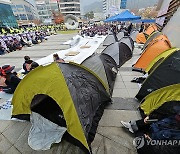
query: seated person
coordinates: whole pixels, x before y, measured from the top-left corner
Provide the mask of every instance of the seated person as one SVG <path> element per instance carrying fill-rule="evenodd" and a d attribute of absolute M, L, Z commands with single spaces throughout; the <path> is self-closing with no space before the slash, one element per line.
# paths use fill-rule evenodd
<path fill-rule="evenodd" d="M 6 87 L 2 87 L 2 90 L 7 93 L 12 94 L 13 94 L 15 90 L 19 83 L 20 83 L 21 79 L 16 76 L 16 73 L 12 73 L 12 71 L 15 67 L 16 66 L 5 65 L 3 66 L 2 67 L 0 71 L 0 75 L 6 79 L 5 82 L 6 86 L 7 85 Z"/>
<path fill-rule="evenodd" d="M 31 64 L 30 71 L 35 69 L 35 68 L 39 66 L 39 64 L 38 63 L 33 61 Z"/>
<path fill-rule="evenodd" d="M 4 54 L 6 50 L 2 45 L 1 41 L 0 43 L 0 55 Z"/>
<path fill-rule="evenodd" d="M 13 40 L 7 41 L 9 40 L 5 40 L 6 45 L 10 52 L 16 51 L 16 48 L 14 46 Z"/>
<path fill-rule="evenodd" d="M 31 45 L 31 43 L 30 45 L 26 37 L 27 36 L 22 36 L 20 41 L 22 45 L 22 46 L 26 46 L 30 47 Z"/>
<path fill-rule="evenodd" d="M 53 54 L 54 63 L 55 62 L 59 62 L 64 63 L 65 61 L 59 57 L 57 53 L 55 54 Z"/>
<path fill-rule="evenodd" d="M 150 118 L 149 117 L 148 115 L 144 120 L 142 119 L 140 120 L 127 122 L 121 121 L 121 123 L 125 128 L 129 128 L 127 129 L 132 133 L 136 132 L 140 130 L 146 131 L 145 130 L 147 131 L 147 128 L 149 128 L 149 124 L 151 124 L 146 121 Z"/>
<path fill-rule="evenodd" d="M 31 36 L 32 42 L 34 44 L 38 44 L 38 42 L 35 38 L 35 36 Z"/>
<path fill-rule="evenodd" d="M 149 117 L 147 117 L 143 120 L 132 121 L 128 122 L 121 121 L 121 124 L 128 129 L 131 133 L 135 133 L 136 137 L 134 141 L 133 140 L 133 145 L 136 146 L 138 154 L 178 154 L 180 149 L 180 146 L 174 142 L 175 140 L 178 144 L 180 140 L 180 113 L 178 110 L 178 113 L 167 118 L 164 118 L 159 121 L 156 120 L 158 119 L 149 119 Z M 155 142 L 159 143 L 161 144 L 154 144 Z M 168 144 L 170 143 L 174 143 L 175 144 Z M 153 141 L 152 145 L 151 141 Z M 140 144 L 142 143 L 143 145 Z"/>
<path fill-rule="evenodd" d="M 31 65 L 33 61 L 31 60 L 29 56 L 24 56 L 24 59 L 25 61 L 23 65 L 23 68 L 25 72 L 22 73 L 24 74 L 28 74 L 26 73 L 30 72 Z"/>
<path fill-rule="evenodd" d="M 14 39 L 14 47 L 19 50 L 23 49 L 22 48 L 22 46 L 19 41 L 15 38 Z"/>

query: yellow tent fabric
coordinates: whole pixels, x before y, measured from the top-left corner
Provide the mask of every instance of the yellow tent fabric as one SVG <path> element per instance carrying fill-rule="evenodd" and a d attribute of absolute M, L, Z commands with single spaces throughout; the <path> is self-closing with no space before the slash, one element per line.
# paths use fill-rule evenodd
<path fill-rule="evenodd" d="M 47 95 L 56 101 L 60 108 L 62 109 L 67 126 L 67 130 L 69 134 L 78 140 L 89 150 L 89 147 L 86 139 L 79 119 L 72 99 L 65 80 L 63 75 L 60 69 L 56 63 L 52 63 L 52 64 L 45 66 L 40 66 L 28 74 L 20 83 L 16 89 L 16 90 L 13 96 L 12 102 L 13 106 L 13 110 L 12 114 L 14 115 L 25 114 L 31 114 L 31 112 L 30 108 L 31 102 L 34 96 L 38 94 L 43 94 Z"/>
<path fill-rule="evenodd" d="M 179 50 L 180 50 L 180 48 L 172 48 L 170 49 L 165 51 L 155 58 L 148 66 L 145 71 L 147 73 L 153 68 L 151 67 L 156 67 L 154 66 L 158 61 L 162 60 L 161 61 L 159 64 L 163 62 L 162 61 L 176 51 Z"/>
<path fill-rule="evenodd" d="M 180 101 L 180 84 L 173 84 L 175 85 L 168 86 L 157 90 L 151 93 L 147 96 L 146 96 L 144 101 L 140 106 L 140 107 L 144 112 L 146 115 L 150 115 L 151 113 L 162 105 L 166 102 L 175 101 Z"/>

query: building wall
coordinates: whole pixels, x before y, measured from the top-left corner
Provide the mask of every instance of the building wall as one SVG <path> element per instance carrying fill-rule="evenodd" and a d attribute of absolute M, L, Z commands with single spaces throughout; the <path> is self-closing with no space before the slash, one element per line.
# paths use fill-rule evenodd
<path fill-rule="evenodd" d="M 28 24 L 35 23 L 37 23 L 35 22 L 39 20 L 39 18 L 36 6 L 35 5 L 33 0 L 29 1 L 30 0 L 11 0 L 11 6 L 14 14 L 17 20 L 19 25 Z"/>
<path fill-rule="evenodd" d="M 44 1 L 40 0 L 36 0 L 36 4 L 40 20 L 43 22 L 47 20 L 51 20 L 53 19 L 53 15 L 52 12 L 55 11 L 59 11 L 58 7 L 59 3 L 58 5 L 57 1 L 47 0 L 42 0 Z"/>
<path fill-rule="evenodd" d="M 153 6 L 158 3 L 159 0 L 125 0 L 127 1 L 126 8 L 129 9 L 138 9 L 145 8 L 151 6 Z"/>
<path fill-rule="evenodd" d="M 11 3 L 7 1 L 3 1 L 1 0 L 0 3 L 0 27 L 17 27 L 18 25 L 15 17 L 12 11 L 10 4 Z"/>
<path fill-rule="evenodd" d="M 127 5 L 127 0 L 121 0 L 120 7 L 120 9 L 126 9 Z"/>
<path fill-rule="evenodd" d="M 10 0 L 0 0 L 0 3 L 3 4 L 10 4 L 11 3 Z"/>
<path fill-rule="evenodd" d="M 76 16 L 80 16 L 80 0 L 60 0 L 60 7 L 61 13 L 65 16 L 69 14 L 72 14 Z"/>
<path fill-rule="evenodd" d="M 104 13 L 106 17 L 114 15 L 114 14 L 119 12 L 120 9 L 120 5 L 122 0 L 103 0 L 103 13 Z"/>

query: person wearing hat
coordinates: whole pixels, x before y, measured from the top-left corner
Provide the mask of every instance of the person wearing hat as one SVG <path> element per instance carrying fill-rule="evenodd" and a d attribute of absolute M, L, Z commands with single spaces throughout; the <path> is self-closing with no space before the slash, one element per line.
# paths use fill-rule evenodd
<path fill-rule="evenodd" d="M 13 94 L 15 90 L 19 83 L 20 83 L 21 79 L 17 77 L 15 73 L 12 73 L 13 69 L 14 71 L 15 66 L 5 65 L 0 69 L 0 75 L 4 77 L 6 80 L 5 79 L 5 84 L 7 85 L 6 87 L 2 87 L 2 88 L 1 90 L 7 93 L 12 94 Z"/>

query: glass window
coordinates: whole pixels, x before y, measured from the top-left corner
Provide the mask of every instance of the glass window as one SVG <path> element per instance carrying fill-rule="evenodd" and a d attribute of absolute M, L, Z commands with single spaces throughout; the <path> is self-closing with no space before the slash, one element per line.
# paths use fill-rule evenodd
<path fill-rule="evenodd" d="M 20 19 L 23 20 L 27 20 L 27 18 L 25 14 L 19 14 Z"/>
<path fill-rule="evenodd" d="M 31 8 L 25 5 L 24 6 L 24 7 L 27 13 L 28 11 L 29 13 L 32 12 Z"/>
<path fill-rule="evenodd" d="M 30 14 L 27 14 L 29 20 L 33 20 L 34 18 L 34 16 Z"/>
<path fill-rule="evenodd" d="M 0 4 L 0 26 L 3 27 L 8 27 L 6 26 L 11 27 L 16 27 L 18 26 L 17 23 L 16 19 L 12 11 L 12 9 L 10 5 L 6 4 Z"/>
<path fill-rule="evenodd" d="M 23 5 L 16 5 L 17 11 L 20 12 L 24 12 L 24 10 Z"/>

